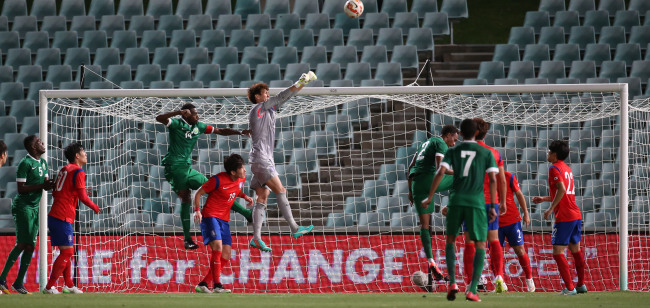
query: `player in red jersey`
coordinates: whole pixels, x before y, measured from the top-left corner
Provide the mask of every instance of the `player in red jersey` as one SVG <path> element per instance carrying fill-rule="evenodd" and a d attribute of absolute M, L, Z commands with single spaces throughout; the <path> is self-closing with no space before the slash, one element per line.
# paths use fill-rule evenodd
<path fill-rule="evenodd" d="M 195 223 L 200 224 L 204 244 L 209 246 L 212 250 L 209 269 L 205 277 L 195 288 L 196 293 L 228 293 L 232 291 L 224 288 L 220 281 L 221 268 L 230 260 L 232 241 L 229 224 L 231 207 L 237 197 L 243 198 L 248 202 L 248 206 L 252 205 L 253 199 L 242 192 L 242 188 L 246 177 L 243 158 L 237 154 L 233 154 L 225 159 L 224 164 L 225 171 L 211 177 L 197 192 L 194 199 L 195 215 Z M 207 193 L 208 198 L 201 212 L 200 206 L 201 196 Z M 209 281 L 213 281 L 213 291 L 208 288 Z"/>
<path fill-rule="evenodd" d="M 63 293 L 84 293 L 73 284 L 71 277 L 71 267 L 70 260 L 74 254 L 73 245 L 73 224 L 78 201 L 80 201 L 90 208 L 96 213 L 100 213 L 99 207 L 89 199 L 86 192 L 85 181 L 85 173 L 82 168 L 87 162 L 87 155 L 82 145 L 78 143 L 73 143 L 64 148 L 64 153 L 69 163 L 60 170 L 57 176 L 53 193 L 54 201 L 48 216 L 48 226 L 50 234 L 51 245 L 59 247 L 60 253 L 53 265 L 49 280 L 43 293 L 48 294 L 57 294 L 59 293 L 55 286 L 59 277 L 63 273 L 65 281 L 63 289 Z"/>
<path fill-rule="evenodd" d="M 535 285 L 533 280 L 529 257 L 525 249 L 521 222 L 522 218 L 515 202 L 514 195 L 516 197 L 523 212 L 523 222 L 527 227 L 530 223 L 530 218 L 526 203 L 525 197 L 520 189 L 518 181 L 515 175 L 506 171 L 505 175 L 507 183 L 507 190 L 505 203 L 508 211 L 503 215 L 499 217 L 499 227 L 498 234 L 501 247 L 505 247 L 505 240 L 507 239 L 509 244 L 513 249 L 525 274 L 527 288 L 528 292 L 535 292 Z"/>
<path fill-rule="evenodd" d="M 560 274 L 565 284 L 561 294 L 568 295 L 574 295 L 578 293 L 586 293 L 587 289 L 584 280 L 585 263 L 584 256 L 580 248 L 582 217 L 581 212 L 575 201 L 575 186 L 571 169 L 563 161 L 569 156 L 569 147 L 567 143 L 556 139 L 549 146 L 547 161 L 551 163 L 548 176 L 550 192 L 550 196 L 537 196 L 532 199 L 533 203 L 552 202 L 550 208 L 544 212 L 544 218 L 549 219 L 552 213 L 555 217 L 551 241 L 553 248 L 553 257 L 557 263 Z M 577 286 L 574 287 L 567 261 L 564 254 L 567 246 L 572 253 L 578 277 Z"/>

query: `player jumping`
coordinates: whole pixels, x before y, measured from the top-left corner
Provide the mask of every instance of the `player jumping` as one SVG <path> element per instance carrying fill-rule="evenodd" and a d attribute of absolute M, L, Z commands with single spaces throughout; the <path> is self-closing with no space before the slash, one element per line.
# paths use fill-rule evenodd
<path fill-rule="evenodd" d="M 433 197 L 447 170 L 454 170 L 454 175 L 446 221 L 446 232 L 447 236 L 445 250 L 447 267 L 450 281 L 447 300 L 454 301 L 459 290 L 455 280 L 455 241 L 463 222 L 465 222 L 470 239 L 474 241 L 476 250 L 473 262 L 473 273 L 470 286 L 466 292 L 466 299 L 470 301 L 480 301 L 476 291 L 483 267 L 485 255 L 485 243 L 487 236 L 487 223 L 495 221 L 497 216 L 495 207 L 496 191 L 496 176 L 498 169 L 491 151 L 479 145 L 474 141 L 478 132 L 477 123 L 471 119 L 466 119 L 461 122 L 460 128 L 464 141 L 447 151 L 433 180 L 432 188 L 427 199 L 422 202 L 421 207 L 426 208 L 432 201 Z M 486 212 L 483 190 L 484 176 L 487 172 L 490 191 L 490 209 Z"/>
<path fill-rule="evenodd" d="M 20 162 L 17 169 L 16 178 L 18 194 L 12 200 L 12 214 L 15 222 L 16 244 L 9 254 L 0 277 L 0 291 L 9 294 L 10 292 L 7 287 L 6 280 L 9 271 L 18 258 L 22 254 L 19 270 L 15 280 L 11 287 L 13 291 L 23 294 L 31 294 L 23 285 L 24 278 L 32 259 L 39 227 L 39 205 L 43 190 L 51 190 L 54 182 L 48 179 L 48 165 L 45 159 L 41 157 L 45 152 L 45 148 L 41 140 L 35 135 L 30 135 L 24 139 L 24 146 L 28 153 Z M 3 150 L 6 162 L 6 144 Z M 4 159 L 0 155 L 0 163 Z"/>
<path fill-rule="evenodd" d="M 532 275 L 530 260 L 525 248 L 521 223 L 521 217 L 513 196 L 516 196 L 523 213 L 523 221 L 526 226 L 530 225 L 530 218 L 526 203 L 525 197 L 520 189 L 518 181 L 515 175 L 506 171 L 505 174 L 507 181 L 507 190 L 505 203 L 507 207 L 507 212 L 498 218 L 499 222 L 499 239 L 501 247 L 505 247 L 505 240 L 507 239 L 509 244 L 513 249 L 525 274 L 526 280 L 527 292 L 535 292 L 535 286 Z"/>
<path fill-rule="evenodd" d="M 85 172 L 82 168 L 87 162 L 87 155 L 82 145 L 78 143 L 73 143 L 64 148 L 64 154 L 69 163 L 60 170 L 57 176 L 53 192 L 54 201 L 48 216 L 48 223 L 51 245 L 59 247 L 60 253 L 53 265 L 49 279 L 43 293 L 48 294 L 60 294 L 55 286 L 59 277 L 63 273 L 65 284 L 63 288 L 63 293 L 83 294 L 74 284 L 71 278 L 71 259 L 74 253 L 73 224 L 78 202 L 80 201 L 93 210 L 96 214 L 100 213 L 99 207 L 87 196 L 85 182 Z"/>
<path fill-rule="evenodd" d="M 253 199 L 242 192 L 242 188 L 246 177 L 243 158 L 237 154 L 233 154 L 225 159 L 224 164 L 225 171 L 211 177 L 197 192 L 194 198 L 195 216 L 195 223 L 200 224 L 204 244 L 209 246 L 212 250 L 209 269 L 205 277 L 194 289 L 199 293 L 228 293 L 232 291 L 224 288 L 220 281 L 221 269 L 230 261 L 232 241 L 229 224 L 230 218 L 230 210 L 234 201 L 238 197 L 244 198 L 248 202 L 248 206 L 253 204 Z M 208 197 L 202 212 L 200 208 L 201 196 L 207 193 Z M 213 291 L 208 288 L 209 281 L 213 281 Z"/>
<path fill-rule="evenodd" d="M 181 200 L 181 220 L 184 237 L 184 248 L 189 249 L 197 249 L 198 247 L 191 238 L 190 227 L 191 189 L 196 190 L 208 180 L 205 176 L 191 167 L 191 154 L 200 135 L 213 133 L 226 136 L 233 135 L 248 135 L 247 131 L 239 131 L 228 128 L 216 128 L 199 121 L 199 116 L 194 105 L 189 103 L 182 106 L 181 110 L 158 115 L 155 120 L 167 126 L 169 133 L 169 142 L 168 151 L 162 161 L 165 177 Z M 243 215 L 247 220 L 252 221 L 252 211 L 242 206 L 237 202 L 233 202 L 233 210 Z M 181 118 L 171 118 L 180 114 Z"/>
<path fill-rule="evenodd" d="M 419 216 L 420 226 L 420 236 L 424 251 L 427 258 L 429 273 L 433 275 L 436 280 L 443 280 L 443 275 L 433 258 L 430 229 L 430 223 L 431 213 L 435 211 L 435 205 L 432 201 L 427 208 L 423 208 L 419 205 L 428 197 L 435 172 L 439 167 L 442 160 L 449 147 L 453 147 L 458 139 L 458 129 L 452 125 L 445 125 L 441 131 L 441 135 L 432 137 L 422 144 L 410 164 L 408 169 L 409 175 L 408 180 L 409 188 L 409 201 L 414 204 Z M 449 190 L 453 181 L 453 172 L 449 171 L 443 178 L 436 192 Z"/>
<path fill-rule="evenodd" d="M 251 132 L 252 147 L 250 153 L 249 161 L 253 175 L 251 181 L 251 189 L 255 190 L 257 198 L 253 211 L 253 219 L 254 231 L 253 238 L 249 245 L 264 251 L 272 251 L 261 239 L 261 231 L 267 200 L 270 193 L 269 189 L 275 193 L 277 197 L 278 206 L 283 217 L 289 224 L 293 238 L 297 238 L 313 230 L 313 225 L 306 227 L 298 226 L 294 220 L 286 194 L 286 190 L 279 178 L 275 167 L 273 151 L 275 142 L 275 121 L 277 109 L 310 82 L 318 77 L 311 71 L 302 75 L 300 79 L 295 84 L 272 97 L 269 96 L 269 87 L 263 83 L 256 83 L 248 89 L 248 98 L 254 105 L 249 114 L 249 128 Z"/>
<path fill-rule="evenodd" d="M 543 202 L 552 202 L 550 208 L 544 212 L 544 218 L 549 219 L 552 213 L 555 216 L 551 241 L 553 248 L 553 257 L 556 262 L 561 276 L 565 284 L 565 288 L 559 294 L 574 295 L 578 293 L 586 293 L 587 289 L 584 280 L 585 263 L 584 256 L 580 248 L 582 217 L 581 212 L 575 201 L 575 185 L 571 168 L 563 162 L 569 156 L 569 147 L 567 143 L 556 139 L 549 146 L 549 150 L 547 154 L 547 161 L 551 163 L 548 177 L 550 192 L 550 196 L 539 196 L 533 197 L 532 201 L 537 204 Z M 564 254 L 567 246 L 572 253 L 578 278 L 577 286 L 574 287 L 568 263 Z"/>

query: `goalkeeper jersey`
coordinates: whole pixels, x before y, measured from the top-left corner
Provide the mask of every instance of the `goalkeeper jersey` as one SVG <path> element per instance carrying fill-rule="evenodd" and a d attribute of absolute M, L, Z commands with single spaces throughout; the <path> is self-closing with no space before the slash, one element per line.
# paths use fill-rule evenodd
<path fill-rule="evenodd" d="M 249 158 L 249 163 L 274 161 L 273 151 L 275 143 L 275 122 L 277 109 L 284 103 L 291 98 L 294 94 L 290 87 L 286 89 L 264 102 L 256 104 L 251 110 L 249 114 L 249 128 L 251 131 L 251 139 L 252 145 Z"/>
<path fill-rule="evenodd" d="M 16 182 L 21 182 L 29 186 L 43 184 L 48 175 L 48 165 L 45 159 L 41 158 L 38 160 L 28 154 L 19 163 L 16 174 Z M 42 196 L 42 190 L 38 190 L 27 193 L 21 194 L 20 193 L 15 196 L 12 203 L 12 210 L 33 209 L 37 209 Z"/>
<path fill-rule="evenodd" d="M 473 141 L 465 141 L 455 147 L 448 150 L 440 165 L 454 171 L 454 175 L 451 193 L 449 203 L 452 206 L 463 206 L 485 209 L 483 187 L 483 182 L 485 174 L 491 172 L 498 173 L 498 169 L 491 151 L 485 148 Z"/>
<path fill-rule="evenodd" d="M 204 122 L 198 122 L 194 125 L 191 125 L 181 118 L 173 118 L 168 121 L 167 127 L 169 132 L 169 140 L 168 151 L 162 161 L 162 165 L 172 165 L 178 163 L 191 163 L 191 154 L 198 139 L 201 134 L 205 133 L 207 126 Z"/>
<path fill-rule="evenodd" d="M 412 175 L 427 173 L 435 173 L 436 169 L 436 156 L 444 157 L 444 156 L 448 149 L 447 145 L 441 137 L 437 136 L 430 138 L 419 147 L 416 156 L 414 157 L 415 161 L 415 165 L 411 168 L 409 174 Z"/>

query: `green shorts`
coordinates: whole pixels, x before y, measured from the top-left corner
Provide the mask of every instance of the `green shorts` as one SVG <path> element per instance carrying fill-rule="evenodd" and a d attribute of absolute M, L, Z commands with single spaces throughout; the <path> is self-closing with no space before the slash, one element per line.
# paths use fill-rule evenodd
<path fill-rule="evenodd" d="M 421 208 L 421 202 L 428 197 L 431 186 L 435 173 L 426 173 L 424 174 L 419 174 L 413 177 L 411 184 L 411 189 L 413 197 L 414 205 L 418 214 L 420 215 L 433 213 L 435 210 L 435 205 L 432 201 L 427 208 Z M 442 180 L 436 191 L 436 192 L 440 192 L 448 190 L 451 188 L 453 181 L 453 175 L 444 175 Z"/>
<path fill-rule="evenodd" d="M 208 179 L 202 174 L 195 170 L 191 168 L 191 165 L 187 164 L 174 164 L 172 165 L 165 165 L 164 174 L 166 180 L 170 183 L 172 190 L 178 194 L 181 191 L 189 189 L 196 190 L 200 188 Z"/>
<path fill-rule="evenodd" d="M 22 209 L 20 210 L 13 210 L 12 213 L 15 224 L 16 241 L 17 243 L 26 244 L 30 245 L 35 246 L 38 233 L 39 225 L 39 209 Z"/>
<path fill-rule="evenodd" d="M 463 225 L 463 221 L 465 221 L 470 239 L 474 241 L 486 241 L 488 225 L 487 215 L 484 207 L 480 208 L 468 206 L 463 206 L 453 205 L 448 207 L 448 210 L 446 218 L 446 231 L 447 235 L 458 235 Z"/>

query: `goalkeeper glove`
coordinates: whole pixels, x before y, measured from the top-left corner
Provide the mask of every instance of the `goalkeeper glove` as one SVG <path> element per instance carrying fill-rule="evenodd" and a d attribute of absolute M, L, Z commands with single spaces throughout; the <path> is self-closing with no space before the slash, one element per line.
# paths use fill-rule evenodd
<path fill-rule="evenodd" d="M 300 86 L 304 86 L 308 84 L 308 83 L 317 79 L 317 77 L 314 72 L 310 71 L 307 73 L 303 73 L 300 78 L 300 79 L 293 85 L 298 87 Z"/>

